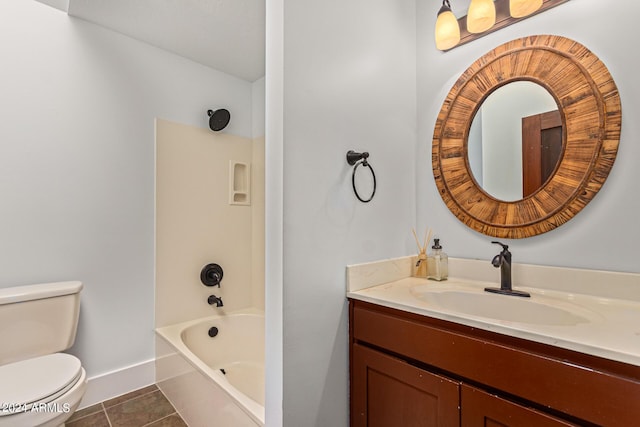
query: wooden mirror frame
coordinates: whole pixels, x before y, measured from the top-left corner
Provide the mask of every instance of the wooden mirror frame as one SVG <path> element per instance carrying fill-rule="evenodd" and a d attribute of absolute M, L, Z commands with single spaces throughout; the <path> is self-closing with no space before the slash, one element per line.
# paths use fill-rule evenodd
<path fill-rule="evenodd" d="M 542 35 L 522 38 L 503 44 L 478 59 L 464 72 L 451 89 L 442 106 L 435 125 L 432 147 L 432 168 L 437 188 L 447 207 L 458 219 L 471 228 L 489 236 L 505 238 L 523 238 L 545 233 L 567 222 L 589 203 L 602 186 L 608 175 L 614 162 L 619 144 L 621 124 L 621 105 L 618 90 L 605 65 L 590 51 L 578 42 L 559 36 Z M 510 82 L 520 80 L 532 81 L 546 88 L 555 99 L 560 109 L 563 126 L 563 154 L 552 177 L 538 190 L 526 198 L 511 202 L 501 201 L 487 194 L 473 178 L 467 156 L 468 133 L 472 120 L 484 99 L 496 89 Z"/>

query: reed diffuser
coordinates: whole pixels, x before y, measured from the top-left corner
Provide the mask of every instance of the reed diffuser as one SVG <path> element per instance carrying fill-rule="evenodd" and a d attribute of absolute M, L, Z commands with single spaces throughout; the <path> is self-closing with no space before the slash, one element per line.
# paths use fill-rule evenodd
<path fill-rule="evenodd" d="M 431 239 L 432 231 L 428 226 L 425 231 L 424 244 L 421 245 L 416 232 L 414 228 L 412 230 L 418 249 L 418 256 L 417 261 L 415 265 L 414 272 L 414 277 L 421 277 L 426 278 L 428 274 L 427 267 L 427 256 L 426 252 L 428 243 Z"/>

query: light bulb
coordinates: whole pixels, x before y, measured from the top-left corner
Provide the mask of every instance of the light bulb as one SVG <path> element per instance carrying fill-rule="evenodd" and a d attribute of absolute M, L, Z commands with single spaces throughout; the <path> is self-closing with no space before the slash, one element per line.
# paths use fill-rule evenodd
<path fill-rule="evenodd" d="M 457 19 L 450 9 L 450 5 L 448 0 L 444 0 L 438 15 L 435 28 L 435 40 L 437 49 L 442 50 L 447 50 L 452 48 L 460 42 L 460 28 Z"/>
<path fill-rule="evenodd" d="M 510 15 L 514 18 L 519 18 L 527 16 L 538 10 L 543 4 L 543 0 L 510 0 L 509 6 L 510 10 Z"/>
<path fill-rule="evenodd" d="M 496 18 L 496 9 L 493 0 L 472 0 L 467 15 L 467 30 L 471 33 L 481 33 L 491 28 L 495 24 Z"/>

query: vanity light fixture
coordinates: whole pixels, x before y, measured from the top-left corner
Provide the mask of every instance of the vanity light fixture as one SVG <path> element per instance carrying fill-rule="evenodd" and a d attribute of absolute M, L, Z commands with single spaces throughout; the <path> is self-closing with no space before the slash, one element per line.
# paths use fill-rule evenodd
<path fill-rule="evenodd" d="M 539 9 L 543 5 L 543 0 L 509 0 L 509 8 L 510 16 L 514 18 L 519 18 L 527 16 L 533 13 Z"/>
<path fill-rule="evenodd" d="M 471 0 L 467 15 L 467 30 L 471 33 L 481 33 L 491 28 L 496 23 L 496 9 L 493 0 Z M 511 0 L 511 4 L 513 4 L 515 0 Z"/>
<path fill-rule="evenodd" d="M 435 40 L 437 49 L 442 50 L 447 50 L 452 48 L 458 44 L 460 40 L 460 28 L 457 19 L 451 10 L 450 4 L 449 0 L 443 0 L 442 5 L 438 13 L 435 28 Z"/>
<path fill-rule="evenodd" d="M 493 32 L 562 4 L 570 0 L 471 0 L 467 15 L 458 18 L 452 13 L 449 0 L 444 0 L 437 16 L 435 35 L 436 48 L 443 51 L 449 50 L 469 42 Z"/>

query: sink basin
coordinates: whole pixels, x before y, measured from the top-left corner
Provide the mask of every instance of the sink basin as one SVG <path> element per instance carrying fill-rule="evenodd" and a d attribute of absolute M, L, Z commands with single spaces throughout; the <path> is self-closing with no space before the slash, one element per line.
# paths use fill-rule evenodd
<path fill-rule="evenodd" d="M 427 303 L 436 308 L 446 311 L 458 313 L 468 316 L 473 316 L 502 321 L 529 324 L 555 326 L 571 326 L 592 321 L 593 313 L 564 299 L 554 298 L 532 293 L 531 298 L 509 296 L 485 292 L 480 288 L 428 284 L 413 286 L 410 292 L 416 298 Z"/>

